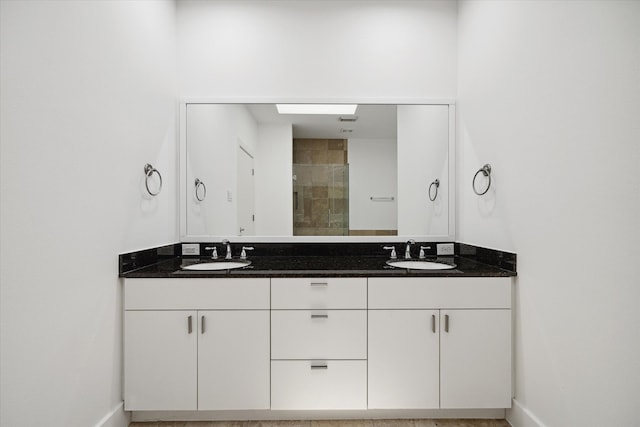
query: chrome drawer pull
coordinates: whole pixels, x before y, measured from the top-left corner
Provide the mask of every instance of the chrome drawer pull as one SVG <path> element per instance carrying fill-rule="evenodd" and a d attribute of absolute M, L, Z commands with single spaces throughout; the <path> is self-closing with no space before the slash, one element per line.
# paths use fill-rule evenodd
<path fill-rule="evenodd" d="M 194 317 L 190 315 L 189 317 L 188 315 L 188 333 L 191 334 L 192 332 L 192 317 Z"/>
<path fill-rule="evenodd" d="M 325 363 L 312 363 L 311 365 L 311 369 L 328 369 L 328 365 L 325 361 Z"/>
<path fill-rule="evenodd" d="M 328 319 L 328 314 L 311 314 L 311 319 L 323 318 Z"/>
<path fill-rule="evenodd" d="M 320 287 L 320 286 L 324 287 L 328 286 L 328 282 L 310 282 L 310 286 L 316 286 Z"/>
<path fill-rule="evenodd" d="M 201 334 L 204 334 L 205 332 L 205 318 L 204 314 L 201 318 Z"/>
<path fill-rule="evenodd" d="M 449 315 L 447 314 L 445 314 L 445 324 L 444 328 L 447 333 L 449 332 Z"/>
<path fill-rule="evenodd" d="M 431 324 L 432 332 L 435 333 L 436 333 L 436 322 L 435 315 L 432 315 L 431 318 Z"/>

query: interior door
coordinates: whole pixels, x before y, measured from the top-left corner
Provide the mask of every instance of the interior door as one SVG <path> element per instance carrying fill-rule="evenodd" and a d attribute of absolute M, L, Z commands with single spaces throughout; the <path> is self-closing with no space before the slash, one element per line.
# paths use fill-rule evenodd
<path fill-rule="evenodd" d="M 237 182 L 237 211 L 238 235 L 255 235 L 254 196 L 254 157 L 240 144 L 238 145 L 237 166 L 238 179 Z"/>

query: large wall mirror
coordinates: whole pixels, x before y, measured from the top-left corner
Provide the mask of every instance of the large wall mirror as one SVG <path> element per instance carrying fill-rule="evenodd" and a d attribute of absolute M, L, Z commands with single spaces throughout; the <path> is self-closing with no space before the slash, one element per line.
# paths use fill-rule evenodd
<path fill-rule="evenodd" d="M 454 240 L 455 112 L 453 103 L 339 103 L 193 102 L 187 101 L 180 104 L 180 232 L 182 241 L 217 241 L 225 238 L 237 241 L 395 241 L 409 238 L 429 240 Z"/>

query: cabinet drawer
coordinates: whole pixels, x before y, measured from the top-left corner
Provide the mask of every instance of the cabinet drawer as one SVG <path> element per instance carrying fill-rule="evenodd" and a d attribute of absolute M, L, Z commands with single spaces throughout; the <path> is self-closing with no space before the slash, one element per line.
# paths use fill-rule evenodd
<path fill-rule="evenodd" d="M 367 310 L 292 310 L 282 311 L 272 310 L 271 315 L 271 337 L 272 341 L 271 354 L 271 359 L 366 359 L 367 343 Z"/>
<path fill-rule="evenodd" d="M 269 309 L 269 287 L 270 279 L 266 278 L 226 278 L 222 279 L 200 278 L 176 279 L 165 278 L 167 279 L 125 279 L 124 288 L 124 310 L 174 309 Z"/>
<path fill-rule="evenodd" d="M 466 277 L 458 278 L 448 277 L 446 278 L 369 278 L 368 283 L 368 309 L 417 309 L 426 308 L 430 309 L 449 308 L 511 308 L 511 279 L 507 277 Z"/>
<path fill-rule="evenodd" d="M 367 368 L 366 361 L 271 361 L 271 410 L 277 410 L 366 409 Z"/>
<path fill-rule="evenodd" d="M 273 309 L 365 309 L 367 305 L 367 278 L 272 278 L 271 283 L 271 301 Z"/>

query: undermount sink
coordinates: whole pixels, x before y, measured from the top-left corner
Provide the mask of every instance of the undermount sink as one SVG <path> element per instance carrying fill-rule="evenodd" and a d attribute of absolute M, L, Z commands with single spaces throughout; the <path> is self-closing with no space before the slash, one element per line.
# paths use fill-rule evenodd
<path fill-rule="evenodd" d="M 457 266 L 454 264 L 448 264 L 439 262 L 422 260 L 410 260 L 390 260 L 386 262 L 389 266 L 400 268 L 410 269 L 425 270 L 435 270 L 452 269 Z"/>
<path fill-rule="evenodd" d="M 228 270 L 246 267 L 251 264 L 251 261 L 245 260 L 236 260 L 232 261 L 221 261 L 198 263 L 181 266 L 181 270 L 204 271 L 209 271 Z"/>

